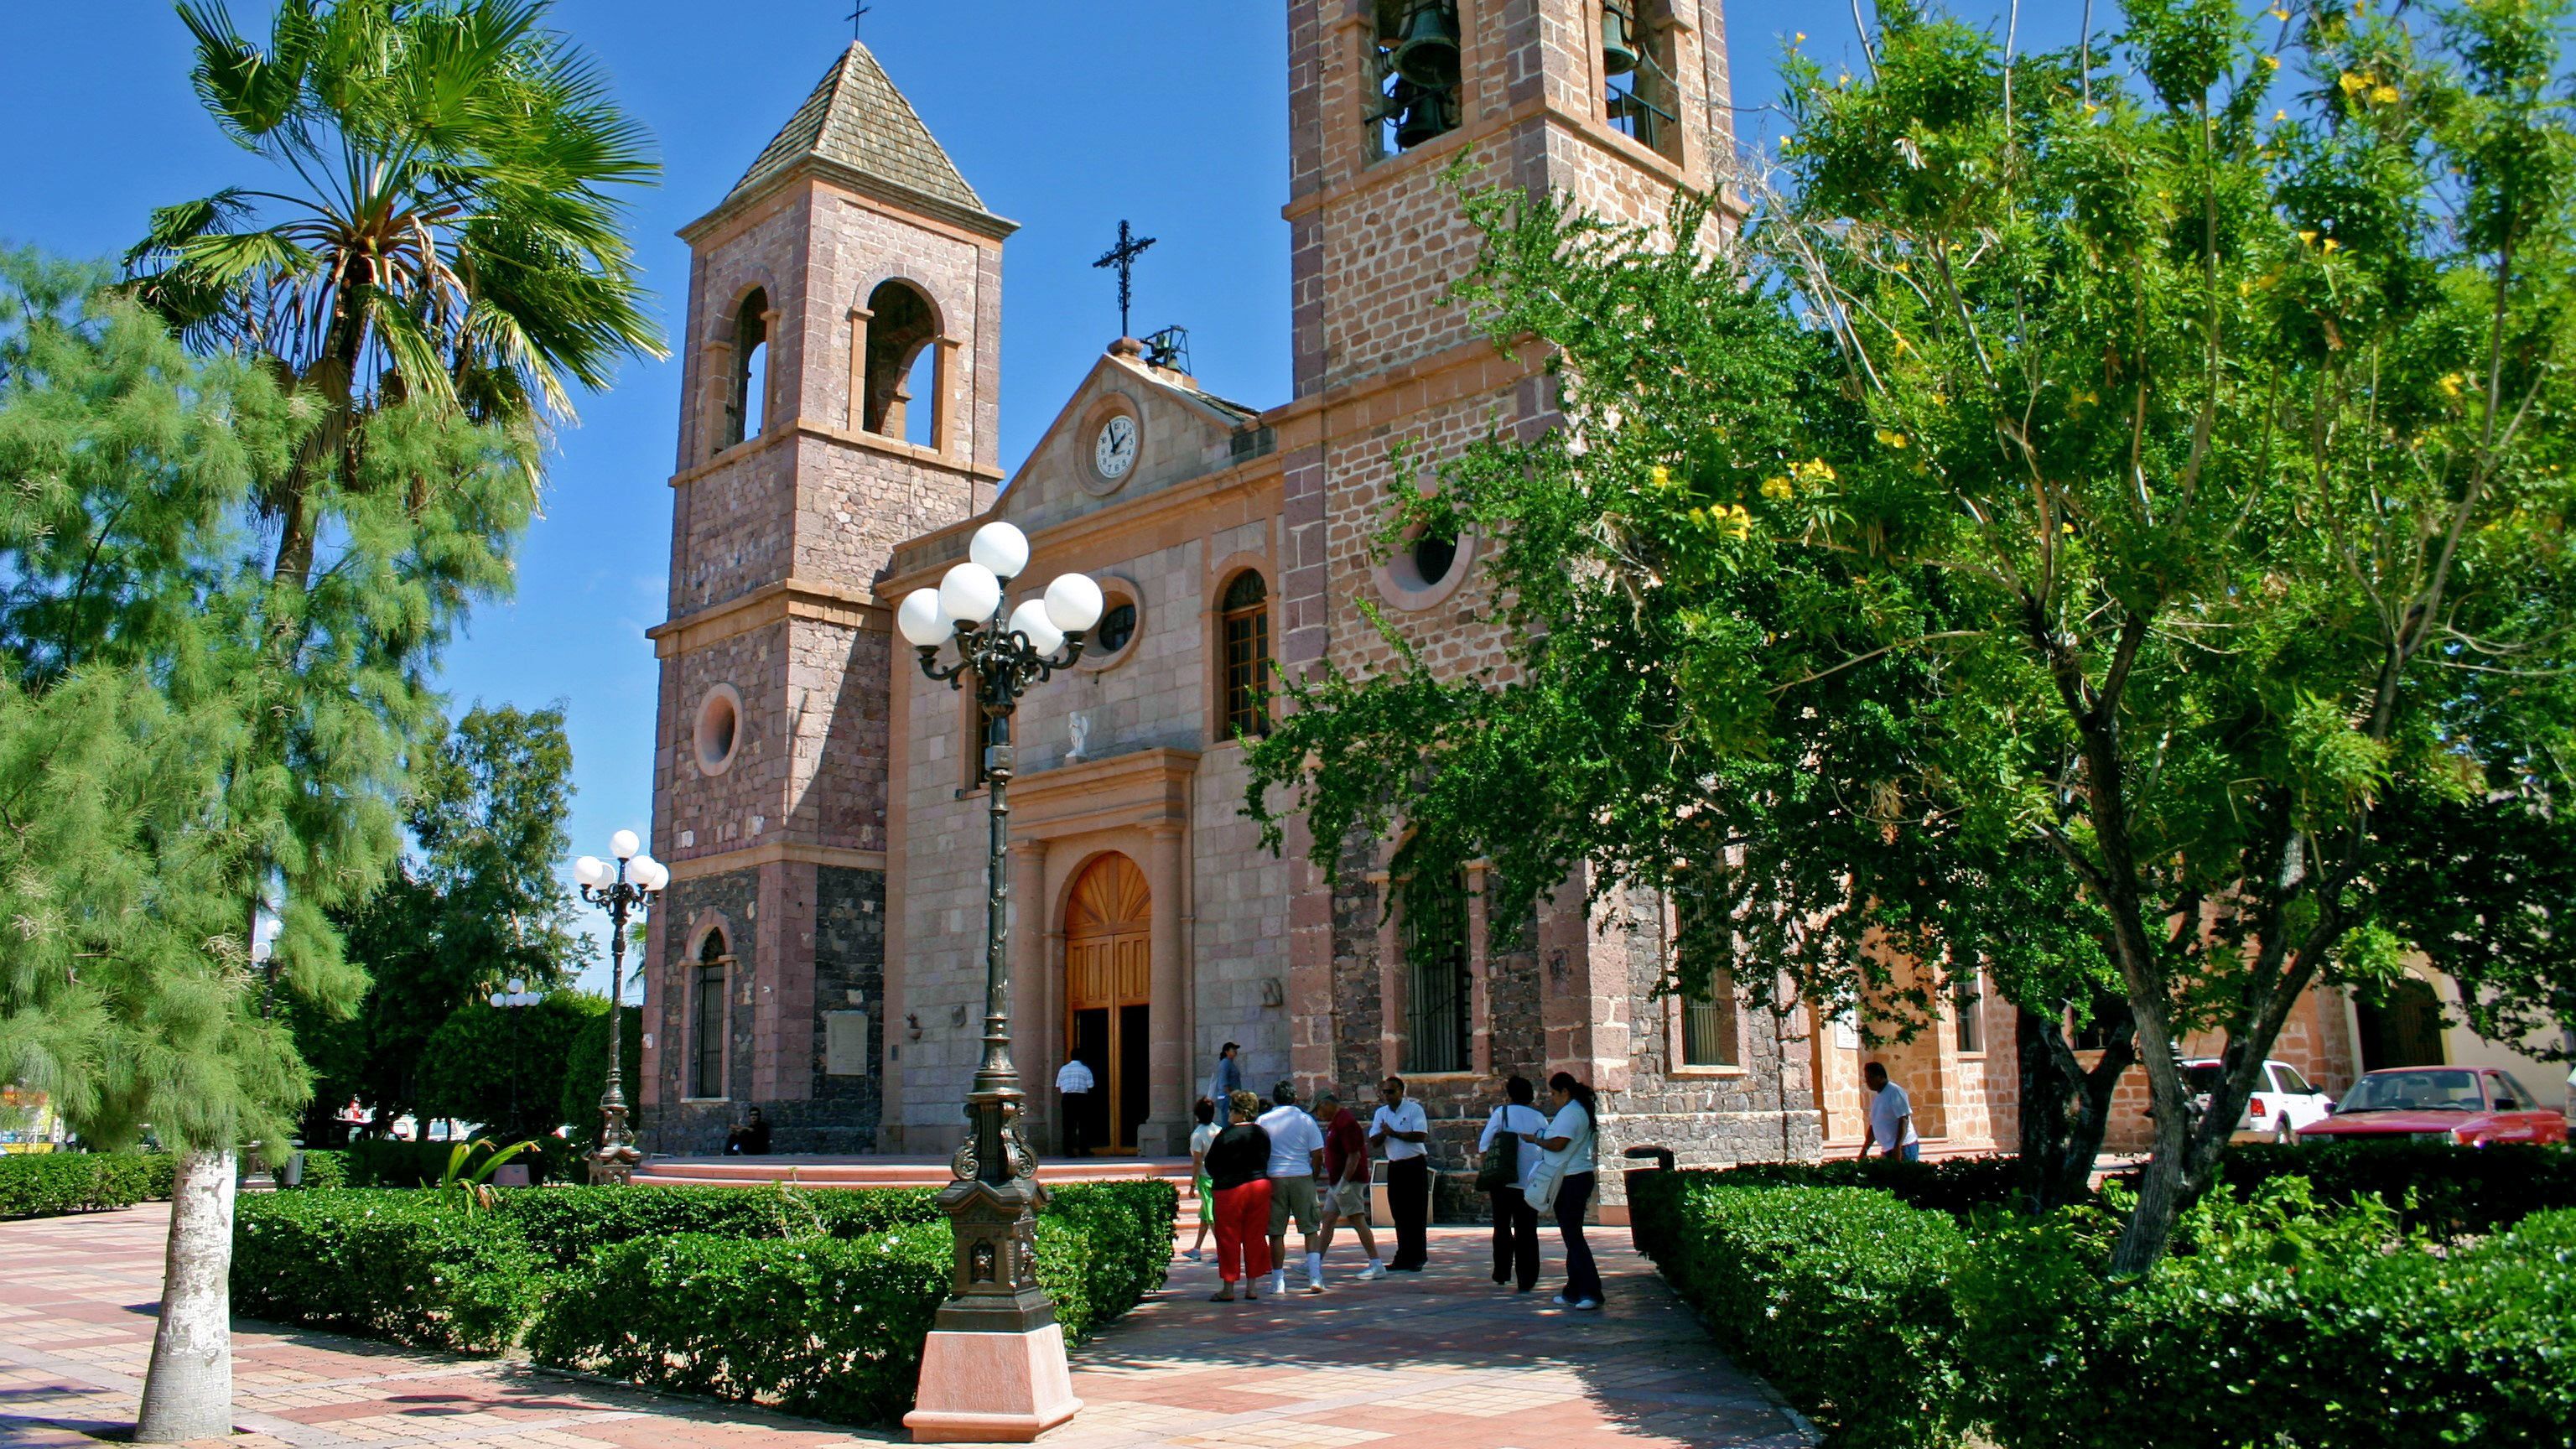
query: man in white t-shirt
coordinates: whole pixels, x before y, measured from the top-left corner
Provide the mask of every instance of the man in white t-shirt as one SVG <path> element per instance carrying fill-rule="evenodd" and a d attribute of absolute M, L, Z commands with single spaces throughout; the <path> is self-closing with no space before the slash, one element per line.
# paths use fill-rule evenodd
<path fill-rule="evenodd" d="M 1325 1144 L 1321 1129 L 1310 1114 L 1298 1105 L 1294 1084 L 1283 1080 L 1273 1090 L 1274 1107 L 1255 1120 L 1270 1137 L 1271 1155 L 1267 1175 L 1271 1183 L 1270 1246 L 1274 1266 L 1271 1292 L 1285 1294 L 1285 1242 L 1287 1225 L 1293 1216 L 1303 1237 L 1309 1291 L 1321 1291 L 1321 1253 L 1317 1235 L 1320 1223 L 1320 1205 L 1317 1190 Z"/>
<path fill-rule="evenodd" d="M 1056 1086 L 1062 1102 L 1066 1155 L 1073 1157 L 1088 1156 L 1084 1139 L 1090 1110 L 1091 1096 L 1096 1084 L 1092 1070 L 1077 1057 L 1069 1057 L 1056 1076 Z"/>
<path fill-rule="evenodd" d="M 1872 1095 L 1867 1115 L 1868 1123 L 1859 1154 L 1864 1158 L 1870 1155 L 1871 1146 L 1877 1145 L 1884 1156 L 1896 1156 L 1908 1161 L 1920 1161 L 1919 1139 L 1914 1125 L 1909 1097 L 1902 1088 L 1892 1083 L 1884 1064 L 1870 1061 L 1864 1068 L 1865 1083 Z"/>
<path fill-rule="evenodd" d="M 1408 1099 L 1402 1078 L 1390 1076 L 1381 1083 L 1381 1104 L 1371 1117 L 1370 1143 L 1383 1146 L 1390 1213 L 1397 1238 L 1396 1254 L 1388 1264 L 1389 1271 L 1421 1271 L 1427 1262 L 1427 1221 L 1430 1203 L 1427 1115 L 1419 1102 Z"/>

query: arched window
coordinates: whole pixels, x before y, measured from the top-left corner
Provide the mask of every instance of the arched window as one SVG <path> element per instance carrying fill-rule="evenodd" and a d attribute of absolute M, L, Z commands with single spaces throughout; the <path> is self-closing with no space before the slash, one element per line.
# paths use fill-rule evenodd
<path fill-rule="evenodd" d="M 1269 615 L 1265 582 L 1257 572 L 1247 571 L 1237 576 L 1223 595 L 1221 609 L 1224 720 L 1226 736 L 1266 734 L 1269 722 L 1268 700 L 1270 689 Z"/>
<path fill-rule="evenodd" d="M 755 289 L 744 299 L 736 316 L 726 398 L 725 419 L 719 450 L 759 437 L 765 426 L 766 379 L 769 303 L 764 289 Z"/>
<path fill-rule="evenodd" d="M 727 944 L 722 930 L 708 932 L 693 970 L 694 1046 L 691 1061 L 691 1097 L 716 1098 L 725 1096 L 724 1069 L 725 1064 Z"/>
<path fill-rule="evenodd" d="M 1391 158 L 1457 129 L 1461 118 L 1461 17 L 1457 0 L 1376 0 L 1376 37 L 1367 44 L 1364 59 L 1374 83 L 1364 97 L 1367 132 L 1375 159 Z"/>
<path fill-rule="evenodd" d="M 1406 975 L 1404 1071 L 1420 1073 L 1460 1072 L 1471 1069 L 1472 1002 L 1466 883 L 1455 877 L 1429 888 L 1409 890 L 1404 897 L 1404 943 Z"/>
<path fill-rule="evenodd" d="M 1672 160 L 1683 159 L 1678 115 L 1681 103 L 1674 27 L 1667 0 L 1603 0 L 1602 69 L 1606 82 L 1608 115 L 1612 126 Z"/>
<path fill-rule="evenodd" d="M 869 295 L 862 391 L 861 430 L 941 449 L 939 397 L 945 380 L 940 377 L 939 325 L 935 308 L 924 294 L 906 282 L 886 281 Z M 923 403 L 916 418 L 911 405 Z"/>

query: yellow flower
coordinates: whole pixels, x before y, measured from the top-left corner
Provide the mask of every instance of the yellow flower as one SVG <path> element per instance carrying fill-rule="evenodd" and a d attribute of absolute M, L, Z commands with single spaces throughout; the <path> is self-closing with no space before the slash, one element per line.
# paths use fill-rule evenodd
<path fill-rule="evenodd" d="M 1875 437 L 1882 445 L 1899 449 L 1905 448 L 1909 441 L 1906 435 L 1900 432 L 1885 430 L 1878 430 Z"/>
<path fill-rule="evenodd" d="M 2301 241 L 2306 244 L 2312 245 L 2316 242 L 2318 234 L 2314 229 L 2302 229 L 2297 234 Z"/>
<path fill-rule="evenodd" d="M 2368 89 L 2373 83 L 2372 78 L 2358 73 L 2346 72 L 2339 77 L 2338 85 L 2348 95 L 2357 95 Z"/>
<path fill-rule="evenodd" d="M 2277 71 L 2280 66 L 2280 60 L 2275 56 L 2266 56 L 2262 59 L 2267 71 Z"/>
<path fill-rule="evenodd" d="M 1666 466 L 1658 464 L 1651 469 L 1650 478 L 1652 485 L 1659 489 L 1668 489 L 1674 486 L 1670 471 Z"/>
<path fill-rule="evenodd" d="M 2284 8 L 2276 6 L 2264 12 L 2278 21 L 2287 22 L 2291 17 L 2290 12 Z"/>
<path fill-rule="evenodd" d="M 1803 42 L 1807 37 L 1805 32 L 1801 31 L 1795 33 L 1795 41 Z"/>
<path fill-rule="evenodd" d="M 2323 240 L 2322 247 L 2323 252 L 2331 253 L 2338 249 L 2340 244 L 2337 240 L 2330 237 Z"/>
<path fill-rule="evenodd" d="M 2440 379 L 2438 385 L 2446 396 L 2456 399 L 2462 396 L 2464 379 L 2461 373 L 2452 373 Z"/>
<path fill-rule="evenodd" d="M 2285 122 L 2287 118 L 2285 109 L 2277 109 L 2272 120 L 2276 123 Z"/>
<path fill-rule="evenodd" d="M 1760 486 L 1760 491 L 1765 498 L 1784 500 L 1793 497 L 1795 492 L 1794 486 L 1788 478 L 1775 476 L 1764 480 Z"/>
<path fill-rule="evenodd" d="M 2376 104 L 2392 104 L 2400 99 L 2400 92 L 2391 85 L 2382 84 L 2373 89 L 2370 94 L 2370 99 Z"/>

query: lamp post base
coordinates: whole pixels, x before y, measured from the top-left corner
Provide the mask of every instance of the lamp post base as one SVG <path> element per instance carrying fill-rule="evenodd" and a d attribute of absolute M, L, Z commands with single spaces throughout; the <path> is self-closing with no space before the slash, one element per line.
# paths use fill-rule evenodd
<path fill-rule="evenodd" d="M 1027 1442 L 1071 1419 L 1083 1405 L 1073 1393 L 1061 1326 L 1051 1321 L 1039 1327 L 1017 1332 L 933 1330 L 925 1342 L 916 1406 L 902 1421 L 916 1443 L 989 1442 Z"/>

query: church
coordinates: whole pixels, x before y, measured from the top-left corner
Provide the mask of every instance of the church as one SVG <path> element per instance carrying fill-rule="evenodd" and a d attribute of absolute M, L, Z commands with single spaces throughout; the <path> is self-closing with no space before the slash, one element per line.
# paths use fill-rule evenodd
<path fill-rule="evenodd" d="M 1363 604 L 1391 618 L 1436 668 L 1471 671 L 1499 657 L 1474 536 L 1372 556 L 1401 443 L 1428 467 L 1486 435 L 1546 430 L 1556 419 L 1541 355 L 1505 355 L 1443 299 L 1478 247 L 1441 175 L 1463 156 L 1480 180 L 1553 191 L 1609 218 L 1659 220 L 1676 189 L 1713 192 L 1735 148 L 1721 0 L 1289 0 L 1293 397 L 1259 404 L 1208 393 L 1169 338 L 1111 341 L 1013 476 L 997 466 L 1006 220 L 990 211 L 864 44 L 852 43 L 714 209 L 693 223 L 667 621 L 652 631 L 660 665 L 652 850 L 673 872 L 647 947 L 640 1126 L 652 1153 L 711 1153 L 756 1106 L 781 1153 L 946 1155 L 960 1139 L 983 1018 L 987 819 L 970 698 L 928 678 L 893 632 L 893 606 L 961 558 L 976 526 L 1006 519 L 1034 548 L 1012 602 L 1066 570 L 1099 580 L 1107 608 L 1080 664 L 1027 696 L 1013 728 L 1011 1030 L 1040 1151 L 1185 1154 L 1193 1102 L 1230 1041 L 1256 1088 L 1283 1078 L 1366 1103 L 1382 1075 L 1402 1074 L 1433 1120 L 1435 1165 L 1471 1176 L 1474 1138 L 1505 1077 L 1570 1070 L 1601 1090 L 1607 1143 L 1670 1147 L 1686 1164 L 1811 1157 L 1859 1139 L 1862 1039 L 1851 1026 L 1670 995 L 1661 904 L 1588 912 L 1579 878 L 1546 902 L 1511 953 L 1490 949 L 1481 874 L 1471 868 L 1439 920 L 1409 920 L 1388 901 L 1387 842 L 1345 842 L 1360 867 L 1328 887 L 1294 830 L 1282 856 L 1258 848 L 1238 741 L 1278 708 L 1273 682 L 1328 660 L 1362 672 L 1386 657 Z M 1979 1151 L 2013 1143 L 2013 1010 L 1969 986 L 1913 1042 L 1870 1049 L 1911 1092 L 1928 1151 Z M 2356 1007 L 2318 994 L 2295 1017 L 2282 1052 L 2335 1089 L 2352 1077 Z M 1095 1074 L 1088 1122 L 1067 1123 L 1051 1083 L 1069 1055 Z"/>

